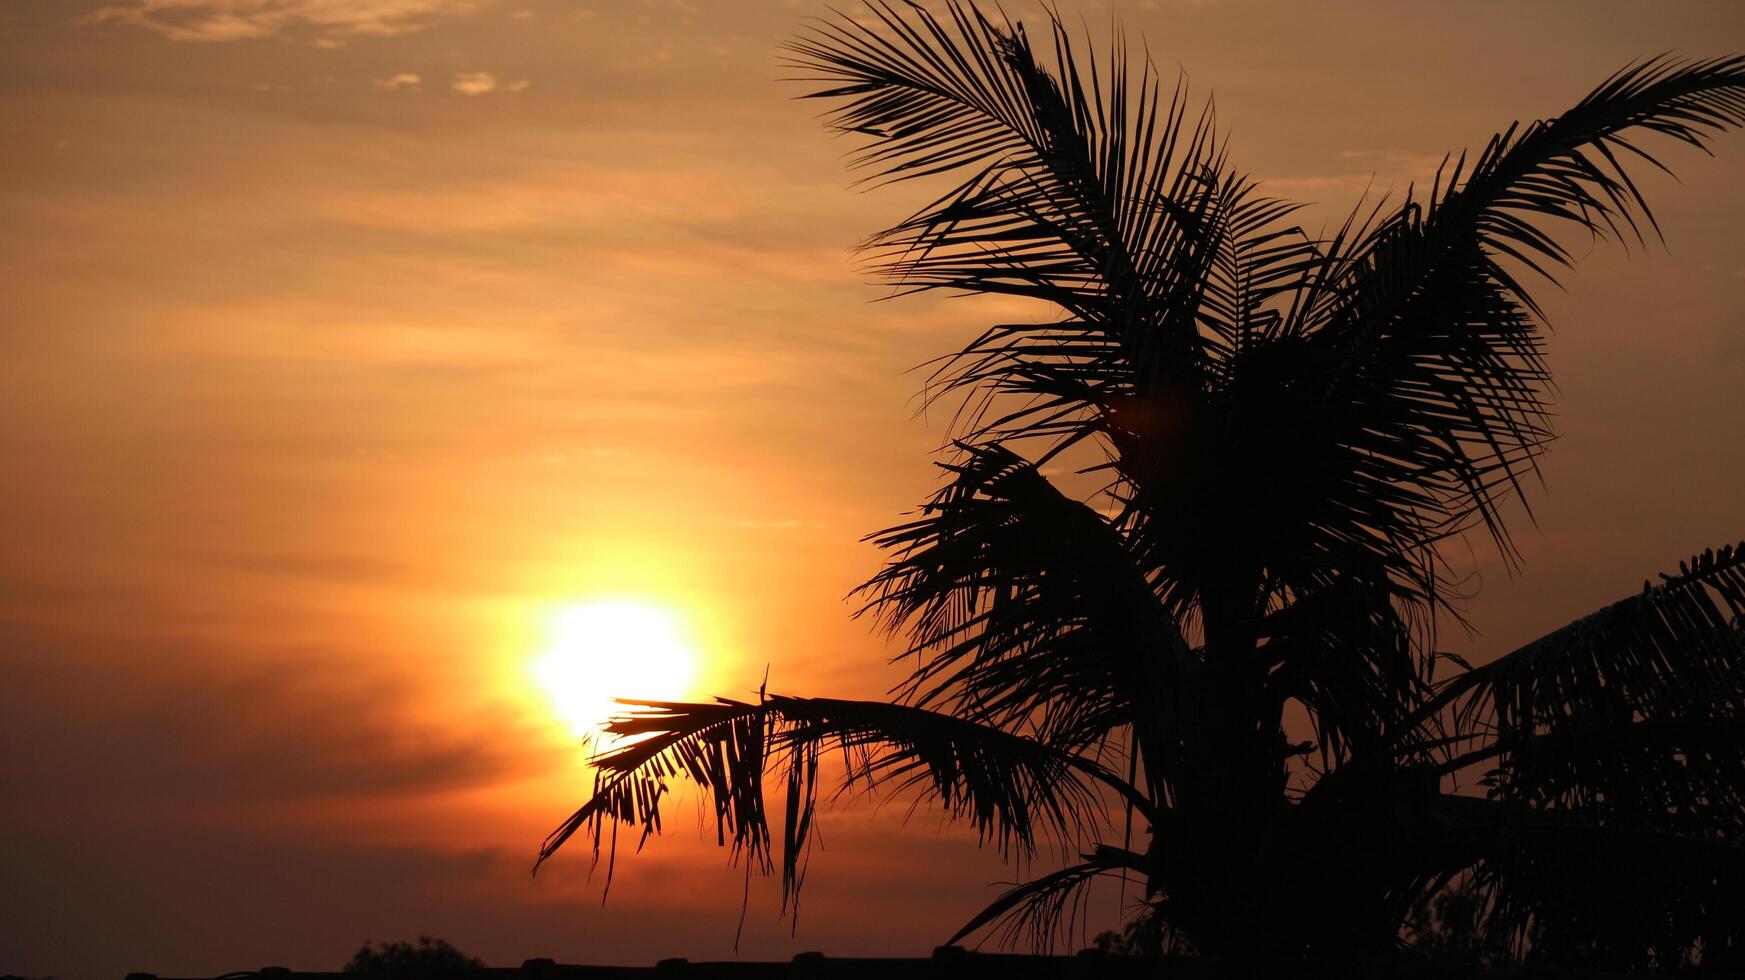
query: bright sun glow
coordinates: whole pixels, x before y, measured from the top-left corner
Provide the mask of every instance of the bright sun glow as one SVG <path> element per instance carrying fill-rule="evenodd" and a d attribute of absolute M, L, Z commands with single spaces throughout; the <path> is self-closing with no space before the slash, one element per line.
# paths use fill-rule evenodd
<path fill-rule="evenodd" d="M 687 638 L 678 616 L 654 603 L 635 600 L 601 600 L 562 607 L 550 621 L 550 643 L 531 668 L 559 716 L 578 735 L 598 734 L 606 720 L 622 708 L 612 700 L 619 697 L 655 700 L 680 700 L 686 698 L 697 673 L 699 658 Z"/>

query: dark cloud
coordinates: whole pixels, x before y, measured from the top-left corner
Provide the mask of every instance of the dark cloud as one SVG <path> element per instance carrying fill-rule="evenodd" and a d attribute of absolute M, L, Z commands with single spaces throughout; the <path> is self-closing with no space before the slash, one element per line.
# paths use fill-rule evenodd
<path fill-rule="evenodd" d="M 424 695 L 404 677 L 371 673 L 328 652 L 309 650 L 305 659 L 250 662 L 246 650 L 212 651 L 190 641 L 179 647 L 160 640 L 100 651 L 38 631 L 10 628 L 0 635 L 0 739 L 10 748 L 0 759 L 0 793 L 11 802 L 0 822 L 38 815 L 51 822 L 66 811 L 99 811 L 123 800 L 129 810 L 180 814 L 194 820 L 223 810 L 322 800 L 362 801 L 488 786 L 556 763 L 542 752 L 540 735 L 508 715 L 466 718 L 440 725 L 418 721 L 409 709 Z"/>

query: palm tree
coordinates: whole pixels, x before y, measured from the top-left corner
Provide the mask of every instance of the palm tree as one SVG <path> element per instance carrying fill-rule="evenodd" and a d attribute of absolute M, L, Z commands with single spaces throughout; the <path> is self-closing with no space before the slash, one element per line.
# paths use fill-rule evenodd
<path fill-rule="evenodd" d="M 1411 912 L 1452 882 L 1481 905 L 1485 927 L 1552 957 L 1666 965 L 1698 954 L 1715 964 L 1745 946 L 1745 742 L 1745 547 L 1706 551 L 1654 585 L 1481 667 L 1436 652 L 1435 625 L 1459 614 L 1438 545 L 1471 529 L 1516 559 L 1502 511 L 1550 439 L 1540 311 L 1526 288 L 1573 258 L 1552 232 L 1639 239 L 1655 225 L 1628 167 L 1660 165 L 1637 141 L 1653 134 L 1701 147 L 1710 134 L 1745 122 L 1745 56 L 1691 62 L 1662 57 L 1622 69 L 1559 118 L 1511 126 L 1477 153 L 1446 160 L 1428 193 L 1358 211 L 1328 238 L 1289 225 L 1295 205 L 1266 196 L 1230 163 L 1211 119 L 1117 40 L 1104 60 L 1082 52 L 1056 18 L 1040 46 L 1019 25 L 953 1 L 940 12 L 872 0 L 864 17 L 823 20 L 790 45 L 793 62 L 833 105 L 827 125 L 865 142 L 855 162 L 881 182 L 955 174 L 952 190 L 865 245 L 895 290 L 1012 295 L 1052 304 L 1056 321 L 996 325 L 940 366 L 928 395 L 961 399 L 942 487 L 910 521 L 873 536 L 891 560 L 862 590 L 866 613 L 907 639 L 909 672 L 890 703 L 771 695 L 709 703 L 635 702 L 609 729 L 627 740 L 599 756 L 593 796 L 545 840 L 542 862 L 580 831 L 610 850 L 621 823 L 654 834 L 669 784 L 688 778 L 710 799 L 721 840 L 755 867 L 780 871 L 785 906 L 803 881 L 824 753 L 840 747 L 849 788 L 911 790 L 938 802 L 1012 857 L 1055 842 L 1078 855 L 1066 866 L 1009 890 L 953 939 L 999 924 L 1043 941 L 1078 889 L 1107 874 L 1142 880 L 1151 915 L 1172 946 L 1206 952 L 1334 953 L 1392 948 Z M 1069 495 L 1043 474 L 1047 462 L 1090 459 L 1096 493 Z M 773 781 L 784 795 L 778 845 L 765 789 Z M 1307 741 L 1286 739 L 1287 710 L 1307 716 Z M 1477 773 L 1482 791 L 1460 792 L 1454 777 Z"/>

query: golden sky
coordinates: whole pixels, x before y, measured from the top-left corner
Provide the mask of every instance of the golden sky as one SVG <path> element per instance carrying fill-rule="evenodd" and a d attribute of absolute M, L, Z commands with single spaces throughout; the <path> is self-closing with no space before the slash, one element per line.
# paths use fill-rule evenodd
<path fill-rule="evenodd" d="M 678 816 L 667 836 L 623 862 L 605 907 L 579 848 L 529 879 L 537 842 L 587 791 L 579 746 L 532 670 L 567 605 L 628 596 L 668 610 L 702 658 L 690 695 L 747 695 L 763 678 L 790 693 L 875 696 L 898 678 L 843 596 L 878 566 L 860 535 L 895 522 L 931 488 L 943 420 L 915 418 L 916 365 L 1016 311 L 933 298 L 878 302 L 849 247 L 902 214 L 924 188 L 860 193 L 796 87 L 778 82 L 777 46 L 822 4 L 715 0 L 16 0 L 0 8 L 0 668 L 0 972 L 111 978 L 132 969 L 193 976 L 259 967 L 336 968 L 361 942 L 436 933 L 493 964 L 730 957 L 743 879 Z M 1718 139 L 1715 158 L 1668 149 L 1681 181 L 1644 179 L 1669 247 L 1594 247 L 1562 293 L 1546 288 L 1562 430 L 1519 536 L 1528 567 L 1511 579 L 1479 538 L 1451 557 L 1474 572 L 1476 636 L 1448 635 L 1446 645 L 1482 659 L 1627 592 L 1690 552 L 1744 537 L 1745 140 Z M 1290 3 L 1265 0 L 1060 1 L 1103 39 L 1112 13 L 1217 102 L 1236 160 L 1276 193 L 1314 202 L 1308 222 L 1336 221 L 1363 193 L 1426 179 L 1444 152 L 1478 144 L 1512 119 L 1556 114 L 1626 61 L 1667 50 L 1705 56 L 1745 48 L 1745 7 L 1735 3 Z M 796 933 L 755 886 L 742 955 L 925 953 L 1014 875 L 930 818 L 894 806 L 828 814 Z"/>

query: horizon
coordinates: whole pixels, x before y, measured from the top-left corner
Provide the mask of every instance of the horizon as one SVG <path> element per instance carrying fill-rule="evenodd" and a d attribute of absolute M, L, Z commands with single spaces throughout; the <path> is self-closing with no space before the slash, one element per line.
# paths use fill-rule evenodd
<path fill-rule="evenodd" d="M 884 560 L 863 535 L 895 523 L 936 487 L 945 416 L 916 417 L 924 363 L 1028 305 L 915 296 L 886 302 L 851 247 L 922 203 L 932 184 L 859 193 L 843 154 L 778 65 L 779 49 L 823 4 L 560 3 L 555 0 L 95 0 L 0 11 L 0 214 L 5 216 L 0 489 L 0 799 L 0 973 L 56 977 L 211 976 L 263 965 L 336 971 L 361 943 L 437 935 L 493 965 L 789 958 L 795 954 L 925 956 L 1021 872 L 928 808 L 854 803 L 827 809 L 797 923 L 781 917 L 778 882 L 753 879 L 736 953 L 744 875 L 680 807 L 664 835 L 617 863 L 608 902 L 581 846 L 529 874 L 541 841 L 590 791 L 586 730 L 603 697 L 746 698 L 758 690 L 876 698 L 901 679 L 890 643 L 844 598 Z M 1737 506 L 1745 456 L 1724 449 L 1745 426 L 1745 198 L 1739 133 L 1724 133 L 1711 160 L 1687 146 L 1664 150 L 1674 172 L 1641 179 L 1667 244 L 1580 246 L 1563 290 L 1545 289 L 1558 430 L 1529 519 L 1511 502 L 1524 568 L 1511 574 L 1481 532 L 1446 552 L 1477 593 L 1463 605 L 1476 634 L 1446 624 L 1441 645 L 1480 663 L 1619 597 L 1698 550 L 1745 537 Z M 1745 39 L 1745 6 L 1564 3 L 1493 17 L 1423 0 L 1389 9 L 1187 0 L 1069 6 L 1100 44 L 1111 17 L 1216 105 L 1235 162 L 1275 194 L 1311 202 L 1302 225 L 1334 225 L 1365 195 L 1426 185 L 1444 154 L 1477 147 L 1510 122 L 1557 114 L 1623 65 L 1663 51 L 1712 57 Z M 583 690 L 590 643 L 642 667 Z M 1116 924 L 1120 889 L 1096 892 L 1082 933 Z"/>

